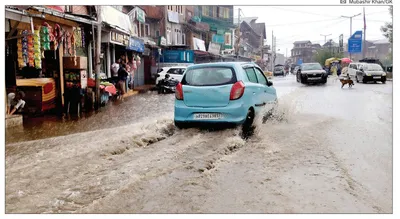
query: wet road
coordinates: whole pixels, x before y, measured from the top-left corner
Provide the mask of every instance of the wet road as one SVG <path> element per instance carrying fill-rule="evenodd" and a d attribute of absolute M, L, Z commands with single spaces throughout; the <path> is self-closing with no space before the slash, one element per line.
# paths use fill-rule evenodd
<path fill-rule="evenodd" d="M 6 144 L 6 213 L 13 213 L 229 213 L 392 213 L 392 83 L 382 84 L 357 84 L 351 89 L 340 89 L 339 82 L 328 81 L 325 86 L 307 86 L 296 83 L 293 77 L 273 79 L 279 96 L 279 107 L 276 114 L 282 116 L 282 120 L 272 119 L 263 124 L 258 120 L 255 134 L 246 141 L 240 137 L 238 128 L 211 132 L 197 129 L 175 130 L 173 126 L 173 95 L 161 97 L 153 94 L 134 97 L 118 106 L 111 106 L 107 110 L 81 121 L 42 126 L 45 130 L 27 130 L 28 139 L 52 137 L 33 141 Z"/>

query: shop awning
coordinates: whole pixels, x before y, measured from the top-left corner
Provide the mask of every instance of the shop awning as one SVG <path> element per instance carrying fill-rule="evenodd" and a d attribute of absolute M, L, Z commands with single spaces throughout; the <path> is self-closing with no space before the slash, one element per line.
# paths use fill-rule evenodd
<path fill-rule="evenodd" d="M 128 33 L 129 35 L 132 31 L 132 25 L 129 16 L 121 12 L 115 8 L 111 6 L 101 6 L 101 17 L 103 22 L 106 23 L 112 27 L 117 29 L 117 27 L 120 31 Z"/>

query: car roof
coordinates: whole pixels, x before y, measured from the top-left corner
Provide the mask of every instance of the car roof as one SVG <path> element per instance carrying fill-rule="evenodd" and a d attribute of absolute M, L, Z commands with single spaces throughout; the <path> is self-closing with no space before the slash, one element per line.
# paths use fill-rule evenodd
<path fill-rule="evenodd" d="M 187 68 L 187 66 L 171 66 L 169 67 L 162 67 L 165 68 Z"/>
<path fill-rule="evenodd" d="M 233 67 L 253 66 L 258 66 L 254 63 L 252 62 L 216 62 L 212 63 L 205 63 L 192 65 L 187 68 L 196 68 L 207 67 L 211 67 L 215 66 L 216 67 L 220 66 Z"/>

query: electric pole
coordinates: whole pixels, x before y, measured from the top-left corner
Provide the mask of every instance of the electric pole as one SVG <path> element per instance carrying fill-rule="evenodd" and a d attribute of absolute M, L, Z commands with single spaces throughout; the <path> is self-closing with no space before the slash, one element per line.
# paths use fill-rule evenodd
<path fill-rule="evenodd" d="M 98 21 L 97 26 L 97 35 L 95 55 L 96 59 L 95 65 L 96 81 L 96 99 L 97 107 L 101 106 L 100 105 L 100 87 L 99 89 L 100 81 L 100 68 L 101 64 L 100 60 L 101 48 L 101 35 L 102 19 L 101 12 L 102 6 L 97 6 L 97 17 Z"/>
<path fill-rule="evenodd" d="M 351 16 L 340 16 L 344 18 L 349 18 L 350 20 L 350 34 L 349 38 L 351 38 L 352 34 L 352 19 L 357 16 L 361 15 L 361 13 Z M 349 53 L 350 58 L 351 60 L 351 53 Z"/>
<path fill-rule="evenodd" d="M 272 36 L 271 41 L 272 39 L 271 48 L 271 61 L 270 59 L 271 67 L 271 71 L 273 71 L 273 63 L 274 49 L 274 35 L 272 30 Z"/>
<path fill-rule="evenodd" d="M 364 24 L 364 30 L 363 45 L 362 49 L 363 53 L 363 58 L 366 58 L 366 49 L 367 51 L 366 46 L 366 24 L 365 11 L 365 7 L 363 8 Z"/>
<path fill-rule="evenodd" d="M 326 44 L 326 38 L 327 36 L 331 36 L 333 34 L 326 34 L 328 35 L 321 34 L 319 35 L 324 36 L 324 40 Z"/>

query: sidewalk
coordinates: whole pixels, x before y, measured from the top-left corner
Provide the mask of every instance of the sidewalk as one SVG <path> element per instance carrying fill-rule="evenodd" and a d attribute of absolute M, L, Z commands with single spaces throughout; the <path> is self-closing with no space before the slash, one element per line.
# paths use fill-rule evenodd
<path fill-rule="evenodd" d="M 156 86 L 152 85 L 143 85 L 141 86 L 135 87 L 134 90 L 129 90 L 125 95 L 124 93 L 124 98 L 139 94 L 148 92 L 149 91 L 151 90 Z"/>

